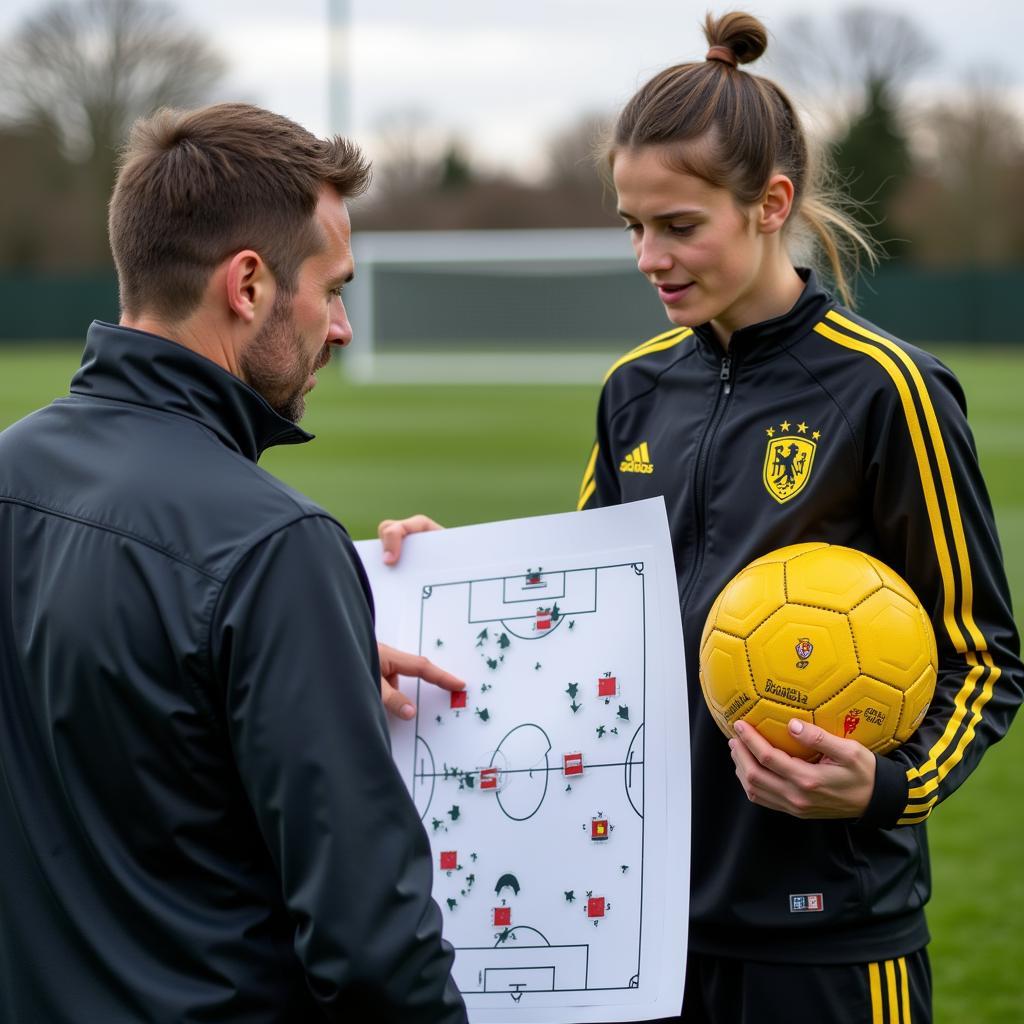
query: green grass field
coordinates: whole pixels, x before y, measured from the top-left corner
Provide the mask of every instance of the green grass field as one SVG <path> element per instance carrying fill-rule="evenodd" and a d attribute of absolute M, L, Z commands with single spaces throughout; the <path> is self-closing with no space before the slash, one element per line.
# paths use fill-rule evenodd
<path fill-rule="evenodd" d="M 323 504 L 347 524 L 355 538 L 373 536 L 378 519 L 424 511 L 448 526 L 566 510 L 574 507 L 580 474 L 591 444 L 597 386 L 483 387 L 352 386 L 328 370 L 312 396 L 305 426 L 319 437 L 310 445 L 269 451 L 262 464 Z M 1019 725 L 1006 741 L 993 749 L 963 790 L 939 808 L 929 823 L 936 894 L 930 906 L 937 1023 L 993 1024 L 1024 1020 L 1024 870 L 1024 802 L 1016 785 L 1024 752 L 1024 725 Z M 964 383 L 981 459 L 1000 527 L 1008 573 L 1018 608 L 1024 599 L 1024 423 L 1019 394 L 1024 375 L 1024 349 L 966 350 L 939 350 Z M 65 391 L 79 353 L 65 347 L 0 348 L 0 428 Z"/>

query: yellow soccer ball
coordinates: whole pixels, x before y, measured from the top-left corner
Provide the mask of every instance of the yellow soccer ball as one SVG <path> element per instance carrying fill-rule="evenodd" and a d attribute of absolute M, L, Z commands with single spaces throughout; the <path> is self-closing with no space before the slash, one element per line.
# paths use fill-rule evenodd
<path fill-rule="evenodd" d="M 794 717 L 820 725 L 830 733 L 856 740 L 881 755 L 905 742 L 921 723 L 935 691 L 938 655 L 932 625 L 913 590 L 892 569 L 861 551 L 823 543 L 806 543 L 778 549 L 752 562 L 727 584 L 710 610 L 701 639 L 699 662 L 702 691 L 715 721 L 726 735 L 733 735 L 733 725 L 740 720 L 756 727 L 771 743 L 798 757 L 816 757 L 789 735 L 786 724 Z"/>

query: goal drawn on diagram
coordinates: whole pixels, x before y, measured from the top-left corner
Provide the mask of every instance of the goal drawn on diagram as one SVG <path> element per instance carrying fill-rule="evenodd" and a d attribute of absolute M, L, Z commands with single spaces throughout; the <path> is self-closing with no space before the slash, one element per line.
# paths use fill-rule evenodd
<path fill-rule="evenodd" d="M 589 946 L 585 944 L 563 945 L 536 944 L 513 947 L 506 944 L 492 947 L 458 947 L 454 972 L 460 991 L 464 993 L 512 993 L 530 991 L 580 991 L 588 988 Z"/>

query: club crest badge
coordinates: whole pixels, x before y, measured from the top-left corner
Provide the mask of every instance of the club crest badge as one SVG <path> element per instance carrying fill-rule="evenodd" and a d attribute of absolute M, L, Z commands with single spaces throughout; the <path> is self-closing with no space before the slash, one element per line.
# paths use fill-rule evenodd
<path fill-rule="evenodd" d="M 776 501 L 784 503 L 797 495 L 804 489 L 811 475 L 816 449 L 821 436 L 820 431 L 809 432 L 807 423 L 792 424 L 785 419 L 778 427 L 770 427 L 765 430 L 768 437 L 763 472 L 763 480 L 766 488 Z"/>
<path fill-rule="evenodd" d="M 812 642 L 806 638 L 802 638 L 795 644 L 795 649 L 799 660 L 798 667 L 802 668 L 806 666 L 809 659 L 814 649 Z"/>

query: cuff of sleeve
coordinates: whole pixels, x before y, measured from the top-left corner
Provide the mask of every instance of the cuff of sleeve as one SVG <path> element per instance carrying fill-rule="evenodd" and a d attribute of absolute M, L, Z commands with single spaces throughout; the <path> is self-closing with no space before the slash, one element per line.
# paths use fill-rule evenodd
<path fill-rule="evenodd" d="M 904 810 L 908 801 L 909 785 L 906 775 L 906 768 L 899 761 L 876 755 L 876 767 L 874 789 L 867 808 L 860 820 L 861 824 L 882 828 L 890 828 L 896 825 Z"/>

